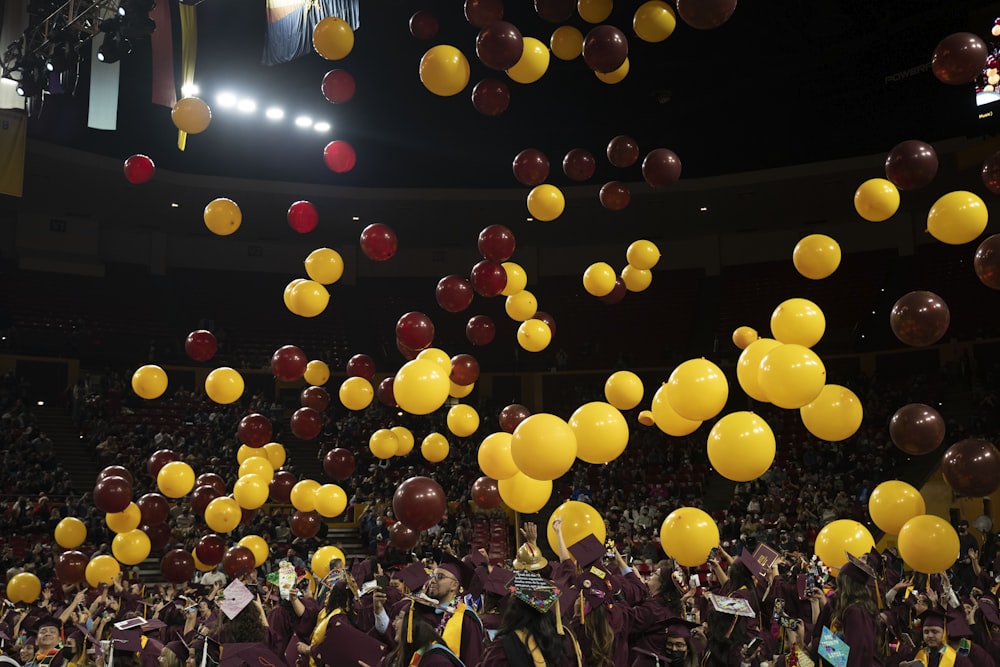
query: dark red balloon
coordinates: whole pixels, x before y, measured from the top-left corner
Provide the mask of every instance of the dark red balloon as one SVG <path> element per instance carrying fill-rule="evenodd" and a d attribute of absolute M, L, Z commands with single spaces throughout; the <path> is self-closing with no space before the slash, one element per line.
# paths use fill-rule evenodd
<path fill-rule="evenodd" d="M 355 94 L 356 86 L 353 76 L 345 70 L 335 69 L 326 73 L 322 81 L 322 91 L 325 98 L 330 102 L 335 104 L 339 104 L 347 102 L 351 100 Z"/>
<path fill-rule="evenodd" d="M 543 321 L 548 325 L 552 337 L 556 337 L 556 323 L 552 315 L 543 311 L 537 311 L 535 314 L 533 319 L 537 319 Z"/>
<path fill-rule="evenodd" d="M 389 540 L 392 545 L 398 549 L 406 551 L 411 549 L 415 546 L 419 540 L 419 531 L 415 531 L 404 525 L 401 521 L 397 521 L 389 527 Z"/>
<path fill-rule="evenodd" d="M 615 285 L 610 293 L 600 298 L 603 303 L 610 305 L 616 304 L 622 301 L 626 295 L 627 289 L 623 280 L 621 277 L 616 277 Z"/>
<path fill-rule="evenodd" d="M 469 23 L 478 28 L 482 28 L 492 22 L 501 20 L 504 13 L 504 9 L 502 0 L 465 0 L 464 10 L 465 16 Z"/>
<path fill-rule="evenodd" d="M 308 359 L 305 353 L 299 348 L 293 345 L 285 345 L 274 352 L 271 359 L 271 370 L 275 377 L 285 382 L 294 382 L 301 379 L 307 367 Z"/>
<path fill-rule="evenodd" d="M 523 38 L 518 28 L 509 22 L 497 20 L 487 24 L 481 29 L 476 42 L 476 53 L 482 63 L 490 68 L 501 71 L 505 71 L 517 63 L 523 54 Z"/>
<path fill-rule="evenodd" d="M 626 135 L 618 135 L 609 141 L 606 151 L 609 162 L 613 165 L 620 168 L 624 168 L 634 165 L 638 159 L 639 149 L 637 144 L 634 139 Z"/>
<path fill-rule="evenodd" d="M 982 181 L 986 188 L 994 194 L 1000 194 L 1000 152 L 996 152 L 984 161 L 981 172 Z"/>
<path fill-rule="evenodd" d="M 303 389 L 300 395 L 300 403 L 302 407 L 309 407 L 321 413 L 326 411 L 329 405 L 330 397 L 326 389 L 316 386 L 310 386 Z"/>
<path fill-rule="evenodd" d="M 251 524 L 257 516 L 259 509 L 253 509 L 241 508 L 241 518 L 240 525 L 247 526 Z"/>
<path fill-rule="evenodd" d="M 290 205 L 287 214 L 287 219 L 290 226 L 296 231 L 302 234 L 308 233 L 314 230 L 318 223 L 318 212 L 313 204 L 307 201 L 297 201 Z"/>
<path fill-rule="evenodd" d="M 335 173 L 345 173 L 351 171 L 356 164 L 356 152 L 351 144 L 342 140 L 336 140 L 327 144 L 323 153 L 324 160 L 328 168 Z"/>
<path fill-rule="evenodd" d="M 323 461 L 323 469 L 327 476 L 334 480 L 341 481 L 348 479 L 354 473 L 355 467 L 355 459 L 353 454 L 349 450 L 342 448 L 334 448 L 327 452 Z"/>
<path fill-rule="evenodd" d="M 60 553 L 55 562 L 55 572 L 60 582 L 64 585 L 70 586 L 81 582 L 85 580 L 86 567 L 89 560 L 88 556 L 83 552 L 76 550 L 69 550 Z"/>
<path fill-rule="evenodd" d="M 599 199 L 603 207 L 609 210 L 616 211 L 620 211 L 627 207 L 630 202 L 631 193 L 629 187 L 625 183 L 618 181 L 611 181 L 602 186 L 599 193 Z"/>
<path fill-rule="evenodd" d="M 582 182 L 588 180 L 594 175 L 596 168 L 596 160 L 591 152 L 583 148 L 574 148 L 567 152 L 563 160 L 562 166 L 565 175 L 572 180 Z"/>
<path fill-rule="evenodd" d="M 505 269 L 499 263 L 488 260 L 482 260 L 471 269 L 470 281 L 476 293 L 485 297 L 494 297 L 500 294 L 506 286 L 507 276 Z"/>
<path fill-rule="evenodd" d="M 510 404 L 501 410 L 498 421 L 502 430 L 508 433 L 513 433 L 514 429 L 523 421 L 533 413 L 525 406 L 520 404 Z"/>
<path fill-rule="evenodd" d="M 398 242 L 395 232 L 385 224 L 375 223 L 365 227 L 360 236 L 360 245 L 363 252 L 368 258 L 377 261 L 385 261 L 393 257 L 397 251 Z"/>
<path fill-rule="evenodd" d="M 628 42 L 624 33 L 615 26 L 607 25 L 598 25 L 590 30 L 583 39 L 582 56 L 588 67 L 597 72 L 604 73 L 613 72 L 623 65 L 628 55 Z"/>
<path fill-rule="evenodd" d="M 983 497 L 991 495 L 1000 485 L 1000 453 L 992 443 L 984 439 L 970 438 L 961 440 L 949 447 L 942 458 L 941 469 L 947 483 L 958 496 L 973 497 Z"/>
<path fill-rule="evenodd" d="M 153 178 L 155 171 L 155 166 L 152 160 L 147 156 L 140 154 L 135 154 L 125 160 L 123 168 L 124 174 L 127 180 L 133 184 L 141 184 L 149 181 Z"/>
<path fill-rule="evenodd" d="M 403 481 L 397 488 L 394 494 L 392 504 L 394 516 L 412 530 L 419 531 L 425 530 L 437 524 L 444 515 L 447 508 L 447 497 L 442 487 L 433 479 L 421 476 L 416 476 Z"/>
<path fill-rule="evenodd" d="M 937 172 L 939 164 L 936 152 L 932 146 L 922 141 L 914 140 L 906 140 L 893 147 L 886 158 L 885 167 L 886 178 L 896 185 L 900 190 L 911 190 L 926 186 L 933 180 Z"/>
<path fill-rule="evenodd" d="M 289 521 L 290 529 L 294 536 L 304 539 L 308 539 L 313 537 L 320 531 L 322 520 L 318 512 L 313 511 L 309 512 L 297 511 L 291 517 Z"/>
<path fill-rule="evenodd" d="M 225 490 L 220 491 L 212 485 L 204 484 L 206 485 L 195 486 L 190 497 L 190 504 L 193 512 L 200 516 L 203 515 L 208 505 L 211 501 L 224 495 Z"/>
<path fill-rule="evenodd" d="M 322 432 L 323 426 L 323 421 L 322 414 L 313 408 L 303 407 L 295 411 L 290 420 L 290 425 L 292 433 L 298 438 L 306 441 L 315 439 Z"/>
<path fill-rule="evenodd" d="M 890 325 L 895 336 L 902 342 L 908 345 L 919 347 L 931 345 L 939 341 L 947 331 L 950 324 L 950 310 L 942 298 L 930 291 L 912 291 L 897 300 L 890 313 Z"/>
<path fill-rule="evenodd" d="M 890 439 L 897 448 L 910 455 L 923 455 L 934 451 L 943 443 L 946 429 L 945 422 L 941 415 L 931 406 L 920 403 L 913 403 L 904 406 L 895 412 L 890 421 L 889 428 Z"/>
<path fill-rule="evenodd" d="M 477 381 L 480 374 L 480 366 L 478 361 L 472 355 L 466 354 L 460 354 L 451 357 L 451 369 L 450 380 L 460 386 L 467 386 Z"/>
<path fill-rule="evenodd" d="M 131 472 L 123 466 L 117 465 L 110 465 L 101 470 L 97 476 L 96 481 L 100 481 L 106 477 L 115 476 L 122 477 L 126 479 L 130 485 L 134 485 L 134 478 Z"/>
<path fill-rule="evenodd" d="M 577 5 L 576 0 L 534 0 L 534 4 L 535 10 L 539 17 L 548 22 L 555 23 L 563 23 L 567 21 L 572 17 Z"/>
<path fill-rule="evenodd" d="M 216 354 L 218 347 L 217 341 L 214 335 L 210 332 L 206 330 L 195 330 L 188 335 L 185 341 L 185 352 L 192 360 L 200 362 L 208 361 Z"/>
<path fill-rule="evenodd" d="M 240 545 L 235 545 L 226 550 L 222 560 L 222 569 L 229 578 L 238 578 L 249 574 L 255 568 L 255 558 L 253 552 L 247 547 Z"/>
<path fill-rule="evenodd" d="M 985 239 L 977 248 L 974 258 L 974 270 L 980 282 L 994 290 L 1000 290 L 1000 234 L 995 234 Z"/>
<path fill-rule="evenodd" d="M 499 263 L 509 260 L 516 248 L 516 240 L 512 231 L 504 225 L 492 224 L 483 229 L 478 236 L 478 249 L 485 259 Z"/>
<path fill-rule="evenodd" d="M 544 183 L 549 175 L 550 167 L 548 159 L 540 150 L 529 148 L 523 150 L 515 156 L 512 164 L 514 176 L 521 184 L 531 187 Z"/>
<path fill-rule="evenodd" d="M 412 311 L 401 316 L 397 322 L 395 331 L 397 339 L 407 347 L 414 350 L 421 350 L 429 347 L 433 340 L 435 331 L 434 324 L 426 314 L 420 312 Z"/>
<path fill-rule="evenodd" d="M 394 376 L 389 376 L 380 381 L 376 391 L 377 397 L 382 404 L 391 407 L 397 407 L 398 405 L 395 399 L 393 390 L 394 380 Z"/>
<path fill-rule="evenodd" d="M 466 337 L 473 345 L 480 346 L 484 346 L 489 344 L 494 340 L 496 333 L 496 328 L 492 319 L 485 315 L 476 315 L 469 319 L 466 326 Z"/>
<path fill-rule="evenodd" d="M 463 311 L 472 303 L 474 296 L 474 291 L 471 284 L 465 279 L 456 275 L 447 275 L 438 282 L 435 292 L 435 297 L 440 307 L 448 312 L 455 313 Z"/>
<path fill-rule="evenodd" d="M 983 40 L 975 34 L 966 32 L 958 32 L 945 37 L 936 47 L 932 55 L 931 67 L 934 75 L 941 82 L 953 85 L 960 85 L 974 82 L 985 69 L 989 52 L 987 46 Z"/>
<path fill-rule="evenodd" d="M 503 113 L 510 105 L 510 91 L 506 83 L 496 79 L 488 78 L 480 81 L 475 85 L 472 91 L 472 102 L 475 109 L 480 113 L 486 116 L 497 116 Z"/>
<path fill-rule="evenodd" d="M 220 495 L 226 494 L 226 484 L 223 478 L 216 473 L 208 472 L 200 474 L 196 479 L 194 487 L 206 485 L 215 488 Z"/>
<path fill-rule="evenodd" d="M 369 381 L 373 379 L 376 369 L 375 363 L 373 358 L 366 354 L 355 354 L 347 361 L 346 370 L 349 377 L 361 377 Z"/>
<path fill-rule="evenodd" d="M 225 539 L 215 533 L 209 533 L 201 537 L 195 547 L 195 554 L 200 562 L 206 565 L 217 565 L 222 561 L 226 551 L 226 543 Z"/>
<path fill-rule="evenodd" d="M 140 529 L 146 534 L 150 541 L 151 552 L 155 552 L 161 550 L 172 541 L 173 537 L 171 527 L 167 522 L 150 525 L 144 524 L 140 525 Z"/>
<path fill-rule="evenodd" d="M 294 473 L 286 470 L 278 470 L 275 473 L 269 485 L 269 492 L 271 500 L 276 503 L 281 503 L 285 504 L 290 503 L 290 493 L 292 489 L 299 480 Z"/>
<path fill-rule="evenodd" d="M 169 515 L 169 504 L 166 498 L 159 493 L 151 492 L 143 495 L 135 502 L 141 513 L 141 522 L 149 525 L 153 525 L 165 522 Z"/>
<path fill-rule="evenodd" d="M 259 448 L 271 442 L 273 431 L 271 421 L 263 415 L 258 413 L 253 413 L 243 417 L 239 423 L 237 433 L 239 442 L 253 448 Z"/>
<path fill-rule="evenodd" d="M 176 584 L 181 584 L 190 580 L 194 573 L 195 569 L 195 564 L 194 559 L 191 553 L 185 549 L 181 548 L 176 548 L 167 552 L 161 557 L 160 564 L 160 570 L 166 580 L 171 583 Z"/>
<path fill-rule="evenodd" d="M 405 359 L 411 360 L 415 359 L 421 350 L 411 348 L 403 343 L 396 337 L 396 346 L 398 351 L 402 354 Z"/>
<path fill-rule="evenodd" d="M 681 19 L 690 26 L 697 29 L 706 30 L 717 28 L 729 20 L 737 7 L 737 0 L 677 0 L 677 12 Z"/>
<path fill-rule="evenodd" d="M 659 189 L 669 187 L 678 181 L 681 175 L 682 167 L 680 160 L 674 152 L 665 148 L 658 148 L 649 152 L 643 160 L 642 169 L 643 178 L 651 187 Z"/>
<path fill-rule="evenodd" d="M 486 476 L 482 476 L 475 480 L 471 488 L 471 495 L 472 499 L 480 509 L 492 509 L 498 507 L 501 499 L 499 493 L 497 481 Z"/>
<path fill-rule="evenodd" d="M 117 476 L 109 476 L 97 481 L 92 495 L 95 506 L 102 511 L 108 513 L 115 513 L 124 511 L 132 501 L 132 486 L 125 478 Z"/>
<path fill-rule="evenodd" d="M 409 20 L 409 29 L 412 35 L 418 39 L 427 40 L 431 39 L 438 33 L 439 27 L 439 22 L 435 15 L 425 10 L 421 10 L 414 13 Z"/>

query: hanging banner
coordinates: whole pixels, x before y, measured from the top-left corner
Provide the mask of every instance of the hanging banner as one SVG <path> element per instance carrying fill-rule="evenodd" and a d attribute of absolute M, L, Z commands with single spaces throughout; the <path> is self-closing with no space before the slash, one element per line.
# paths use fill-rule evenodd
<path fill-rule="evenodd" d="M 0 193 L 18 197 L 22 197 L 26 140 L 27 116 L 25 110 L 13 109 L 0 109 Z"/>
<path fill-rule="evenodd" d="M 168 2 L 157 2 L 150 16 L 156 22 L 156 28 L 151 36 L 152 62 L 152 103 L 171 108 L 176 104 L 176 85 L 174 75 L 173 46 L 172 29 L 170 6 Z"/>

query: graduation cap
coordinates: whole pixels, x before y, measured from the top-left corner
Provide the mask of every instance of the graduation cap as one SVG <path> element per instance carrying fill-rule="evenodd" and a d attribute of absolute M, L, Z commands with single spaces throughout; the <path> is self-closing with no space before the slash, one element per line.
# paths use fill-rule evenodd
<path fill-rule="evenodd" d="M 447 553 L 444 553 L 436 569 L 444 570 L 453 575 L 463 589 L 468 589 L 474 573 L 471 567 L 462 561 Z"/>
<path fill-rule="evenodd" d="M 331 618 L 326 627 L 325 636 L 331 641 L 325 641 L 321 644 L 316 663 L 330 665 L 334 664 L 355 665 L 362 663 L 373 665 L 381 664 L 383 657 L 388 654 L 388 647 L 373 637 L 354 628 L 342 614 Z M 323 649 L 327 647 L 332 647 L 334 655 L 327 655 Z"/>
<path fill-rule="evenodd" d="M 462 559 L 469 565 L 474 568 L 481 566 L 489 566 L 489 560 L 485 555 L 478 551 L 472 551 Z"/>
<path fill-rule="evenodd" d="M 579 592 L 583 606 L 583 614 L 587 613 L 594 609 L 601 607 L 612 602 L 613 598 L 613 588 L 611 582 L 611 576 L 608 572 L 597 566 L 592 566 L 578 575 L 574 581 L 574 588 Z"/>
<path fill-rule="evenodd" d="M 944 612 L 937 609 L 929 609 L 920 614 L 918 618 L 921 622 L 921 628 L 932 628 L 937 627 L 942 628 L 946 633 L 947 627 L 947 618 Z"/>
<path fill-rule="evenodd" d="M 401 582 L 405 585 L 409 592 L 415 592 L 421 589 L 429 578 L 428 574 L 422 563 L 416 562 L 394 573 L 392 578 Z"/>
<path fill-rule="evenodd" d="M 700 624 L 678 617 L 673 617 L 665 620 L 666 634 L 667 638 L 680 638 L 687 639 L 691 638 L 691 630 Z"/>
<path fill-rule="evenodd" d="M 224 590 L 221 600 L 219 600 L 218 605 L 227 618 L 231 620 L 243 610 L 254 598 L 253 594 L 239 579 L 234 579 Z"/>
<path fill-rule="evenodd" d="M 182 665 L 190 655 L 191 649 L 183 640 L 179 639 L 168 642 L 163 648 L 169 650 L 176 655 Z"/>
<path fill-rule="evenodd" d="M 265 644 L 257 642 L 243 643 L 223 644 L 220 648 L 220 654 L 219 667 L 239 667 L 243 665 L 281 665 L 285 663 L 284 659 L 275 655 L 273 651 Z"/>
<path fill-rule="evenodd" d="M 1000 625 L 1000 612 L 998 612 L 998 606 L 996 598 L 984 595 L 978 599 L 977 603 L 978 607 L 987 623 L 994 625 Z"/>
<path fill-rule="evenodd" d="M 495 567 L 485 579 L 483 587 L 484 591 L 491 594 L 503 597 L 509 594 L 508 585 L 515 576 L 515 571 L 499 567 Z M 527 570 L 520 570 L 519 572 L 530 572 Z"/>
<path fill-rule="evenodd" d="M 36 633 L 45 627 L 54 627 L 57 629 L 61 630 L 62 624 L 60 620 L 54 616 L 47 615 L 39 618 L 32 623 L 32 628 Z"/>
<path fill-rule="evenodd" d="M 508 580 L 507 589 L 511 594 L 513 598 L 525 604 L 539 613 L 547 613 L 558 601 L 561 592 L 556 586 L 533 571 L 522 570 L 512 573 L 513 577 Z"/>
<path fill-rule="evenodd" d="M 760 543 L 752 553 L 747 549 L 743 549 L 738 559 L 749 571 L 755 578 L 762 579 L 766 577 L 767 573 L 779 556 L 779 553 L 766 544 Z"/>
<path fill-rule="evenodd" d="M 607 550 L 604 544 L 591 533 L 586 536 L 569 547 L 569 551 L 579 567 L 585 570 L 601 560 L 607 554 Z"/>
<path fill-rule="evenodd" d="M 848 577 L 860 584 L 866 584 L 871 580 L 878 580 L 877 575 L 868 562 L 847 552 L 846 554 L 848 562 L 840 568 L 840 574 Z"/>
<path fill-rule="evenodd" d="M 155 618 L 147 621 L 140 619 L 145 622 L 136 625 L 132 625 L 124 628 L 114 627 L 111 633 L 111 640 L 115 649 L 121 651 L 137 652 L 141 651 L 147 646 L 149 639 L 145 634 L 167 627 L 164 622 Z"/>
<path fill-rule="evenodd" d="M 548 561 L 537 547 L 529 542 L 525 542 L 518 548 L 516 556 L 512 564 L 515 570 L 524 570 L 537 571 L 543 569 L 548 565 Z"/>

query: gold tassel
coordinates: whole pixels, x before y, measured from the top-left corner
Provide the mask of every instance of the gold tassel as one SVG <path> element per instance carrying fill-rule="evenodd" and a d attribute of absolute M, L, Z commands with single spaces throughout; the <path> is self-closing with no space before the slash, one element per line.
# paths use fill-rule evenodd
<path fill-rule="evenodd" d="M 414 608 L 415 602 L 411 601 L 407 617 L 407 627 L 406 638 L 407 644 L 412 644 L 413 640 L 413 618 Z"/>
<path fill-rule="evenodd" d="M 579 592 L 580 613 L 581 625 L 585 624 L 585 601 L 583 591 Z"/>
<path fill-rule="evenodd" d="M 194 75 L 197 52 L 197 30 L 196 9 L 195 5 L 178 4 L 182 31 L 182 56 L 181 60 L 182 80 L 182 88 L 194 83 Z M 185 151 L 187 133 L 178 129 L 178 150 Z"/>
<path fill-rule="evenodd" d="M 556 621 L 557 634 L 561 635 L 565 634 L 563 626 L 561 619 L 561 611 L 559 599 L 557 597 L 555 605 Z"/>
<path fill-rule="evenodd" d="M 464 620 L 464 616 L 467 606 L 465 602 L 460 602 L 456 607 L 455 612 L 446 623 L 442 633 L 442 637 L 450 650 L 457 655 L 460 654 L 462 631 L 462 624 Z"/>

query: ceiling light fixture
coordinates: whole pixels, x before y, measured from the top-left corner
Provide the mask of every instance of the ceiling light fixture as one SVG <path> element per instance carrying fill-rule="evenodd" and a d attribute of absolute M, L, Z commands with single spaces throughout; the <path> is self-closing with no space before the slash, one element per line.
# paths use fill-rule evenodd
<path fill-rule="evenodd" d="M 285 115 L 285 113 L 283 109 L 276 107 L 270 107 L 265 111 L 265 115 L 269 120 L 276 121 L 283 119 Z"/>
<path fill-rule="evenodd" d="M 307 116 L 297 116 L 294 122 L 296 126 L 302 128 L 310 128 L 313 124 L 312 119 Z"/>
<path fill-rule="evenodd" d="M 237 104 L 237 109 L 244 113 L 252 113 L 257 110 L 257 105 L 255 101 L 249 98 L 245 98 L 239 100 Z"/>
<path fill-rule="evenodd" d="M 331 128 L 331 124 L 329 122 L 321 121 L 314 124 L 313 129 L 320 133 L 329 132 Z"/>

